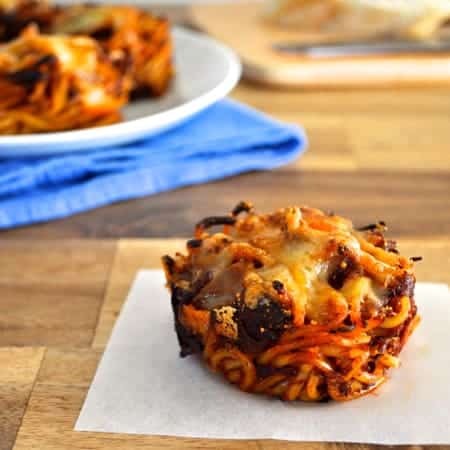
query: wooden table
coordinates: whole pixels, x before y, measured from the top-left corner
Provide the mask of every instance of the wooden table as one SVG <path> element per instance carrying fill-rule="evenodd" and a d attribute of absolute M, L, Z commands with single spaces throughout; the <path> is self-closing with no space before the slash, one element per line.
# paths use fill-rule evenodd
<path fill-rule="evenodd" d="M 233 91 L 233 97 L 283 120 L 304 125 L 310 138 L 310 150 L 294 164 L 272 172 L 252 173 L 226 180 L 114 205 L 55 222 L 4 232 L 0 236 L 0 450 L 169 449 L 179 448 L 272 450 L 277 449 L 374 449 L 379 447 L 353 444 L 305 444 L 270 441 L 222 441 L 72 432 L 73 427 L 112 327 L 136 270 L 158 266 L 160 255 L 182 247 L 182 240 L 173 238 L 189 236 L 196 220 L 206 215 L 226 212 L 241 198 L 253 200 L 258 208 L 265 211 L 287 204 L 309 204 L 347 215 L 360 225 L 380 219 L 387 221 L 405 254 L 425 256 L 417 271 L 419 280 L 450 282 L 450 156 L 450 89 L 323 91 L 310 92 L 273 90 L 242 83 Z"/>

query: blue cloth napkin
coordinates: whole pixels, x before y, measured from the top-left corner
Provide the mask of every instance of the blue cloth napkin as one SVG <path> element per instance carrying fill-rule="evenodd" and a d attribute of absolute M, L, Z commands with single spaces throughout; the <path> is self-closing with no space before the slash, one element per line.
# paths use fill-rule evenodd
<path fill-rule="evenodd" d="M 306 147 L 306 138 L 302 129 L 292 125 L 281 124 L 250 108 L 230 100 L 222 100 L 178 127 L 151 138 L 123 146 L 35 159 L 0 160 L 0 228 L 4 229 L 59 218 L 119 201 L 149 195 L 183 186 L 206 182 L 252 170 L 272 169 L 294 160 Z"/>

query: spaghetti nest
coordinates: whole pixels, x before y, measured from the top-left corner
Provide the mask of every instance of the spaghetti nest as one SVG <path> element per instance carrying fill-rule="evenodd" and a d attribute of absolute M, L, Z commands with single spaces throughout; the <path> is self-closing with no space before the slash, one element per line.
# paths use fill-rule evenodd
<path fill-rule="evenodd" d="M 127 95 L 123 88 L 119 71 L 108 63 L 102 50 L 96 42 L 89 38 L 81 37 L 53 36 L 42 35 L 32 26 L 23 32 L 20 37 L 0 48 L 0 134 L 11 134 L 56 131 L 102 125 L 117 122 L 121 117 L 118 109 L 127 101 Z"/>
<path fill-rule="evenodd" d="M 371 225 L 359 231 L 346 219 L 311 208 L 286 208 L 267 215 L 257 215 L 249 203 L 241 202 L 230 215 L 205 218 L 197 225 L 195 238 L 187 241 L 187 255 L 166 256 L 162 258 L 170 290 L 176 329 L 183 356 L 200 352 L 211 369 L 222 374 L 243 391 L 268 394 L 287 400 L 323 401 L 331 399 L 340 401 L 353 399 L 373 391 L 385 381 L 388 370 L 399 365 L 398 355 L 419 321 L 414 300 L 414 286 L 413 261 L 399 255 L 394 242 L 383 237 L 384 223 Z M 210 234 L 207 229 L 217 225 L 224 226 L 221 232 Z"/>
<path fill-rule="evenodd" d="M 54 19 L 49 31 L 56 34 L 86 35 L 96 39 L 100 44 L 111 61 L 119 70 L 127 89 L 134 94 L 143 94 L 160 95 L 164 93 L 173 75 L 172 50 L 169 22 L 165 19 L 156 17 L 137 8 L 124 6 L 77 5 L 63 9 Z"/>
<path fill-rule="evenodd" d="M 172 57 L 173 50 L 168 21 L 134 7 L 85 5 L 65 6 L 55 6 L 45 1 L 27 0 L 0 0 L 0 66 L 0 134 L 16 134 L 58 131 L 103 125 L 121 120 L 119 109 L 135 97 L 163 95 L 168 88 L 174 72 Z"/>

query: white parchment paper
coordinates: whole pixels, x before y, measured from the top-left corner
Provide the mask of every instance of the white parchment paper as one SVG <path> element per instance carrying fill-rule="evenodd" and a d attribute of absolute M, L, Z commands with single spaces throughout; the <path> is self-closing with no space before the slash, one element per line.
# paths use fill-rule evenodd
<path fill-rule="evenodd" d="M 88 394 L 76 426 L 77 431 L 91 431 L 234 439 L 268 438 L 304 441 L 341 441 L 392 444 L 450 444 L 450 292 L 445 284 L 417 284 L 415 297 L 423 321 L 402 354 L 402 367 L 391 371 L 391 379 L 376 393 L 351 402 L 339 403 L 312 404 L 299 402 L 291 403 L 241 392 L 204 367 L 197 357 L 178 358 L 179 350 L 174 331 L 169 296 L 164 287 L 162 271 L 141 271 L 137 276 L 117 323 Z"/>

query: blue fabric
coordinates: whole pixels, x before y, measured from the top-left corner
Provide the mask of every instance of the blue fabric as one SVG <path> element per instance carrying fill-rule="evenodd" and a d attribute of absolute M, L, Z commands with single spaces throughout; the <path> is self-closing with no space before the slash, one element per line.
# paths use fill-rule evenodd
<path fill-rule="evenodd" d="M 296 126 L 281 124 L 254 110 L 231 100 L 223 100 L 176 128 L 154 137 L 124 146 L 36 159 L 0 160 L 0 225 L 2 229 L 59 218 L 119 201 L 148 195 L 188 185 L 206 182 L 252 170 L 272 169 L 294 160 L 306 147 L 306 139 L 303 131 Z"/>

